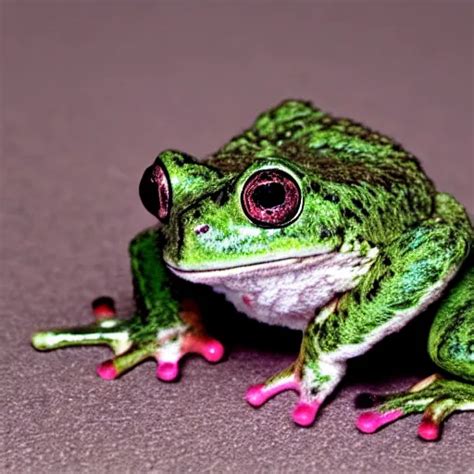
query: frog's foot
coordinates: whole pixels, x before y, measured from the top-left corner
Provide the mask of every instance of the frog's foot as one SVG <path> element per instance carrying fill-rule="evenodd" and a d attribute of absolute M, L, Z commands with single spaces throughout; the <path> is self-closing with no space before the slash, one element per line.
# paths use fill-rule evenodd
<path fill-rule="evenodd" d="M 298 363 L 296 363 L 272 377 L 262 384 L 254 385 L 248 388 L 245 398 L 250 405 L 256 408 L 260 407 L 271 398 L 280 393 L 289 390 L 296 391 L 300 397 L 293 411 L 292 416 L 293 421 L 297 424 L 304 427 L 308 427 L 313 424 L 323 399 L 320 392 L 310 387 L 305 378 L 301 376 L 301 370 L 298 370 Z"/>
<path fill-rule="evenodd" d="M 192 300 L 185 300 L 181 302 L 180 315 L 185 324 L 181 328 L 175 329 L 167 329 L 158 332 L 157 340 L 158 344 L 155 356 L 158 364 L 156 373 L 158 378 L 163 381 L 173 381 L 177 379 L 179 375 L 179 361 L 185 356 L 189 354 L 199 354 L 209 362 L 214 363 L 218 362 L 224 357 L 224 348 L 219 341 L 206 335 L 201 319 L 199 308 Z"/>
<path fill-rule="evenodd" d="M 194 327 L 185 327 L 184 329 L 174 333 L 168 334 L 164 332 L 158 335 L 158 345 L 154 356 L 158 363 L 156 373 L 157 377 L 163 381 L 173 381 L 177 379 L 179 375 L 179 361 L 185 356 L 189 354 L 199 354 L 209 362 L 215 363 L 221 360 L 224 355 L 224 349 L 221 343 L 217 340 L 195 331 Z"/>
<path fill-rule="evenodd" d="M 357 428 L 364 433 L 373 433 L 382 427 L 404 416 L 415 413 L 424 413 L 423 417 L 418 429 L 418 436 L 427 441 L 434 441 L 440 439 L 443 421 L 455 411 L 464 411 L 474 409 L 474 387 L 466 383 L 444 379 L 436 374 L 423 380 L 405 392 L 384 395 L 360 394 L 356 400 L 356 405 L 360 408 L 367 408 L 378 404 L 378 410 L 366 412 L 360 415 L 357 421 Z"/>
<path fill-rule="evenodd" d="M 138 317 L 134 317 L 129 320 L 117 320 L 113 301 L 109 298 L 102 297 L 94 301 L 92 305 L 96 323 L 80 327 L 67 329 L 60 329 L 36 333 L 32 339 L 33 346 L 39 350 L 49 350 L 64 347 L 79 345 L 107 345 L 115 352 L 115 357 L 100 364 L 97 368 L 97 372 L 100 377 L 107 380 L 113 379 L 147 359 L 154 358 L 158 362 L 157 375 L 161 380 L 168 381 L 175 380 L 179 374 L 178 362 L 184 356 L 190 353 L 199 354 L 210 362 L 217 362 L 224 356 L 224 349 L 220 342 L 205 335 L 202 327 L 198 321 L 197 309 L 184 305 L 180 314 L 185 322 L 179 326 L 165 329 L 153 329 L 142 323 Z"/>
<path fill-rule="evenodd" d="M 172 328 L 159 331 L 157 339 L 135 343 L 128 351 L 102 363 L 97 368 L 97 372 L 100 377 L 107 380 L 115 379 L 124 372 L 147 359 L 154 358 L 157 362 L 156 376 L 161 380 L 168 382 L 176 380 L 179 375 L 179 362 L 186 354 L 199 354 L 210 362 L 218 362 L 224 356 L 224 349 L 219 341 L 194 332 L 194 328 L 184 326 L 180 328 Z"/>

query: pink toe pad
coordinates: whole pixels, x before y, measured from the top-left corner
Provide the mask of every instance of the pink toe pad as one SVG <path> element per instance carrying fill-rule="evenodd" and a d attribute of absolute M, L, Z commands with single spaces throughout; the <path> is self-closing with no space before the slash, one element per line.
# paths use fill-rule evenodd
<path fill-rule="evenodd" d="M 427 420 L 423 420 L 419 426 L 418 431 L 418 436 L 427 441 L 433 441 L 439 439 L 440 431 L 439 426 L 431 421 Z"/>
<path fill-rule="evenodd" d="M 112 361 L 107 361 L 97 366 L 96 372 L 102 379 L 109 380 L 115 379 L 117 377 L 118 373 Z"/>
<path fill-rule="evenodd" d="M 360 415 L 357 421 L 357 428 L 361 431 L 365 433 L 373 433 L 378 430 L 382 426 L 391 422 L 403 416 L 403 412 L 400 410 L 394 410 L 382 413 L 376 412 L 367 412 Z"/>
<path fill-rule="evenodd" d="M 258 407 L 264 404 L 267 399 L 264 393 L 264 384 L 260 384 L 249 387 L 246 394 L 245 399 L 250 405 L 254 407 Z"/>
<path fill-rule="evenodd" d="M 309 404 L 311 403 L 300 402 L 296 407 L 293 413 L 292 417 L 294 422 L 299 425 L 305 427 L 312 425 L 316 417 L 320 404 L 316 402 Z"/>
<path fill-rule="evenodd" d="M 172 381 L 176 379 L 179 373 L 178 363 L 173 362 L 159 362 L 157 369 L 156 374 L 159 379 L 163 381 Z"/>
<path fill-rule="evenodd" d="M 203 344 L 202 351 L 201 353 L 206 360 L 210 362 L 217 362 L 223 358 L 224 354 L 224 347 L 219 341 L 215 340 L 211 340 Z"/>

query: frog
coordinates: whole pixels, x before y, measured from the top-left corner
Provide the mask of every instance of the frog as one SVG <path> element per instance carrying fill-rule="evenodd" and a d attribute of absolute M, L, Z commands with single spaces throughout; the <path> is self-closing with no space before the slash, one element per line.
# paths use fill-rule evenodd
<path fill-rule="evenodd" d="M 444 420 L 453 412 L 474 410 L 474 274 L 472 248 L 474 230 L 464 207 L 450 194 L 438 192 L 416 157 L 391 138 L 353 120 L 332 115 L 303 100 L 288 99 L 260 114 L 254 123 L 204 160 L 174 149 L 164 149 L 144 172 L 139 185 L 140 200 L 156 220 L 156 225 L 139 233 L 129 245 L 136 311 L 127 318 L 118 317 L 112 297 L 100 297 L 93 302 L 94 322 L 80 326 L 36 332 L 32 337 L 32 346 L 39 351 L 79 345 L 107 345 L 115 356 L 97 366 L 97 375 L 106 380 L 115 379 L 146 359 L 156 359 L 156 376 L 167 383 L 179 379 L 181 359 L 188 354 L 198 354 L 213 364 L 225 358 L 223 343 L 210 336 L 198 304 L 175 290 L 181 283 L 210 288 L 230 301 L 240 313 L 264 323 L 302 331 L 301 347 L 294 363 L 261 383 L 251 385 L 244 396 L 248 404 L 257 409 L 277 394 L 290 390 L 299 396 L 291 416 L 298 426 L 310 427 L 345 375 L 348 361 L 363 354 L 389 335 L 399 331 L 430 306 L 437 305 L 426 349 L 439 370 L 403 392 L 383 394 L 360 394 L 358 403 L 368 409 L 357 418 L 356 427 L 363 433 L 373 433 L 408 414 L 423 414 L 417 435 L 426 442 L 440 439 Z"/>

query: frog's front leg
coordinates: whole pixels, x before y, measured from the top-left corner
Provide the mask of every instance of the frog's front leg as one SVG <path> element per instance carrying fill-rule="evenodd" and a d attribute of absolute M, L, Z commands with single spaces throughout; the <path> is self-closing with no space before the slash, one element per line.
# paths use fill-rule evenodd
<path fill-rule="evenodd" d="M 319 409 L 324 400 L 334 389 L 341 379 L 345 372 L 345 360 L 332 360 L 330 356 L 319 351 L 315 338 L 316 320 L 327 317 L 336 310 L 337 300 L 335 300 L 321 311 L 318 316 L 309 326 L 303 336 L 303 340 L 300 351 L 296 361 L 292 365 L 266 380 L 263 384 L 251 386 L 246 393 L 246 401 L 255 408 L 259 407 L 272 397 L 286 390 L 292 390 L 298 393 L 299 398 L 292 415 L 293 421 L 300 426 L 309 426 L 313 424 Z"/>
<path fill-rule="evenodd" d="M 390 333 L 400 329 L 432 301 L 437 299 L 468 253 L 470 238 L 468 230 L 450 225 L 439 217 L 435 217 L 412 229 L 380 251 L 370 270 L 353 290 L 337 298 L 319 312 L 305 332 L 300 354 L 295 364 L 263 384 L 251 387 L 247 393 L 246 399 L 252 406 L 259 406 L 275 394 L 288 389 L 300 392 L 300 400 L 292 416 L 296 423 L 305 426 L 311 425 L 321 404 L 334 389 L 344 374 L 347 360 L 365 352 Z"/>
<path fill-rule="evenodd" d="M 292 390 L 298 393 L 299 398 L 292 415 L 293 421 L 298 425 L 307 427 L 312 425 L 321 406 L 326 398 L 333 392 L 345 373 L 347 360 L 354 355 L 356 350 L 349 342 L 339 342 L 336 333 L 331 333 L 328 329 L 336 319 L 343 324 L 350 316 L 346 309 L 342 306 L 347 299 L 348 293 L 343 299 L 336 298 L 323 308 L 305 330 L 299 354 L 296 361 L 286 369 L 268 379 L 262 384 L 251 386 L 248 390 L 246 396 L 247 402 L 254 407 L 259 407 L 272 397 L 286 390 Z M 359 347 L 357 353 L 361 353 L 368 349 Z M 342 326 L 337 326 L 341 332 L 340 338 L 344 330 Z"/>
<path fill-rule="evenodd" d="M 157 377 L 167 382 L 176 379 L 179 373 L 178 361 L 187 353 L 198 353 L 211 362 L 218 362 L 223 356 L 224 350 L 220 342 L 207 336 L 200 320 L 199 309 L 192 301 L 186 300 L 180 302 L 173 296 L 168 273 L 159 251 L 157 230 L 152 229 L 139 234 L 130 244 L 130 253 L 137 311 L 129 320 L 122 320 L 117 318 L 112 300 L 107 298 L 97 299 L 92 307 L 97 322 L 80 327 L 39 332 L 33 335 L 32 344 L 37 350 L 47 350 L 76 345 L 107 345 L 115 352 L 115 357 L 97 366 L 97 374 L 105 379 L 112 379 L 146 359 L 154 357 L 157 361 Z"/>

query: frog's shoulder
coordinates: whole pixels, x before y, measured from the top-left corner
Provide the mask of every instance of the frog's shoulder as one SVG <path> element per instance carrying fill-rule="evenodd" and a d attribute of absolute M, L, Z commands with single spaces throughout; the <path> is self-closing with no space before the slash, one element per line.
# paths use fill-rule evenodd
<path fill-rule="evenodd" d="M 261 156 L 281 156 L 311 166 L 311 161 L 332 158 L 352 161 L 383 160 L 414 157 L 394 140 L 351 119 L 335 117 L 314 106 L 310 102 L 298 100 L 286 100 L 275 107 L 260 114 L 252 126 L 232 139 L 207 159 L 208 163 L 225 171 L 238 171 L 246 167 Z"/>

